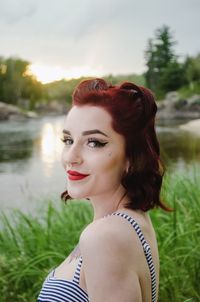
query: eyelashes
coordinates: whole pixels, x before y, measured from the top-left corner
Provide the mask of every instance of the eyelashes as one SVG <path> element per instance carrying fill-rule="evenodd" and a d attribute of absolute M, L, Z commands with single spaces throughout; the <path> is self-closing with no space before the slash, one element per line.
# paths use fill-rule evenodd
<path fill-rule="evenodd" d="M 88 140 L 88 144 L 93 145 L 93 148 L 97 147 L 95 148 L 100 148 L 104 147 L 107 143 L 108 142 L 102 142 L 96 139 L 91 139 L 93 138 L 89 139 Z"/>
<path fill-rule="evenodd" d="M 99 140 L 93 138 L 89 138 L 87 142 L 87 145 L 91 148 L 102 148 L 109 142 L 102 142 Z M 73 140 L 71 138 L 67 138 L 68 137 L 64 138 L 61 138 L 61 141 L 65 143 L 65 145 L 69 146 L 73 144 Z"/>
<path fill-rule="evenodd" d="M 73 144 L 73 140 L 71 138 L 65 137 L 66 138 L 62 137 L 61 140 L 65 145 L 72 145 Z"/>

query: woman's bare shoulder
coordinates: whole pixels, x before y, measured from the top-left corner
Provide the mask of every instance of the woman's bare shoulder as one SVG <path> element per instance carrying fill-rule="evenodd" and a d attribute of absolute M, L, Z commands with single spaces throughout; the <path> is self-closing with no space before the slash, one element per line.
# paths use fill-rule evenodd
<path fill-rule="evenodd" d="M 88 242 L 99 239 L 106 240 L 113 238 L 120 241 L 124 239 L 122 238 L 121 238 L 120 234 L 123 230 L 123 224 L 118 222 L 120 221 L 113 215 L 109 215 L 94 221 L 87 226 L 82 233 L 80 239 L 81 243 L 83 241 L 88 241 Z"/>
<path fill-rule="evenodd" d="M 102 240 L 105 241 L 114 237 L 115 237 L 115 240 L 120 240 L 120 236 L 118 236 L 118 230 L 119 226 L 116 220 L 112 216 L 108 216 L 108 217 L 101 218 L 92 222 L 85 228 L 80 237 L 80 244 L 86 242 L 87 240 L 88 244 L 94 241 Z"/>
<path fill-rule="evenodd" d="M 84 267 L 84 273 L 87 285 L 87 289 L 92 301 L 105 301 L 107 297 L 112 297 L 113 301 L 133 301 L 131 297 L 135 297 L 135 301 L 141 301 L 141 291 L 138 274 L 138 260 L 133 265 L 133 260 L 138 258 L 133 256 L 134 248 L 131 247 L 127 239 L 127 226 L 121 224 L 115 216 L 110 216 L 98 220 L 88 225 L 81 235 L 80 240 L 80 248 L 83 259 Z"/>
<path fill-rule="evenodd" d="M 122 257 L 129 257 L 133 258 L 134 254 L 137 253 L 136 247 L 138 244 L 138 240 L 137 236 L 130 226 L 128 222 L 114 215 L 111 215 L 97 220 L 88 225 L 81 234 L 79 244 L 80 242 L 80 248 L 83 252 L 89 252 L 89 250 L 96 251 L 97 253 L 102 252 L 106 248 L 110 250 L 115 251 L 115 256 Z"/>

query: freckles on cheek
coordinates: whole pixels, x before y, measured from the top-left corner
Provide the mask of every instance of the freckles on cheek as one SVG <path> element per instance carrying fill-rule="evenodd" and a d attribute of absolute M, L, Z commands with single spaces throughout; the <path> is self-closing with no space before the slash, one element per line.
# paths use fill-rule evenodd
<path fill-rule="evenodd" d="M 119 164 L 119 159 L 120 161 L 119 157 L 114 154 L 112 153 L 114 152 L 108 152 L 105 157 L 105 158 L 102 162 L 102 168 L 103 170 L 107 170 L 107 171 L 117 167 Z"/>

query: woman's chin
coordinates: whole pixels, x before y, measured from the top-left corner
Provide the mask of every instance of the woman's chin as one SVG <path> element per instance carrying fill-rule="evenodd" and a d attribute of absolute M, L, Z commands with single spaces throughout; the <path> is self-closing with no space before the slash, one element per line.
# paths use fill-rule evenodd
<path fill-rule="evenodd" d="M 75 192 L 72 190 L 68 189 L 68 193 L 70 196 L 71 197 L 74 199 L 86 199 L 85 193 L 84 195 L 83 192 Z"/>

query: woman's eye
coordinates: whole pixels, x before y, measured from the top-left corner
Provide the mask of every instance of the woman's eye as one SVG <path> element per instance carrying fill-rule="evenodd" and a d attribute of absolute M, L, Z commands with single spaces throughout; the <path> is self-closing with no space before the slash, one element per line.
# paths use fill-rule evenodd
<path fill-rule="evenodd" d="M 95 139 L 89 139 L 88 141 L 88 145 L 92 148 L 99 148 L 103 147 L 108 143 L 106 142 L 101 142 Z"/>
<path fill-rule="evenodd" d="M 69 138 L 61 138 L 61 141 L 65 143 L 65 145 L 71 145 L 73 142 L 73 140 Z"/>

